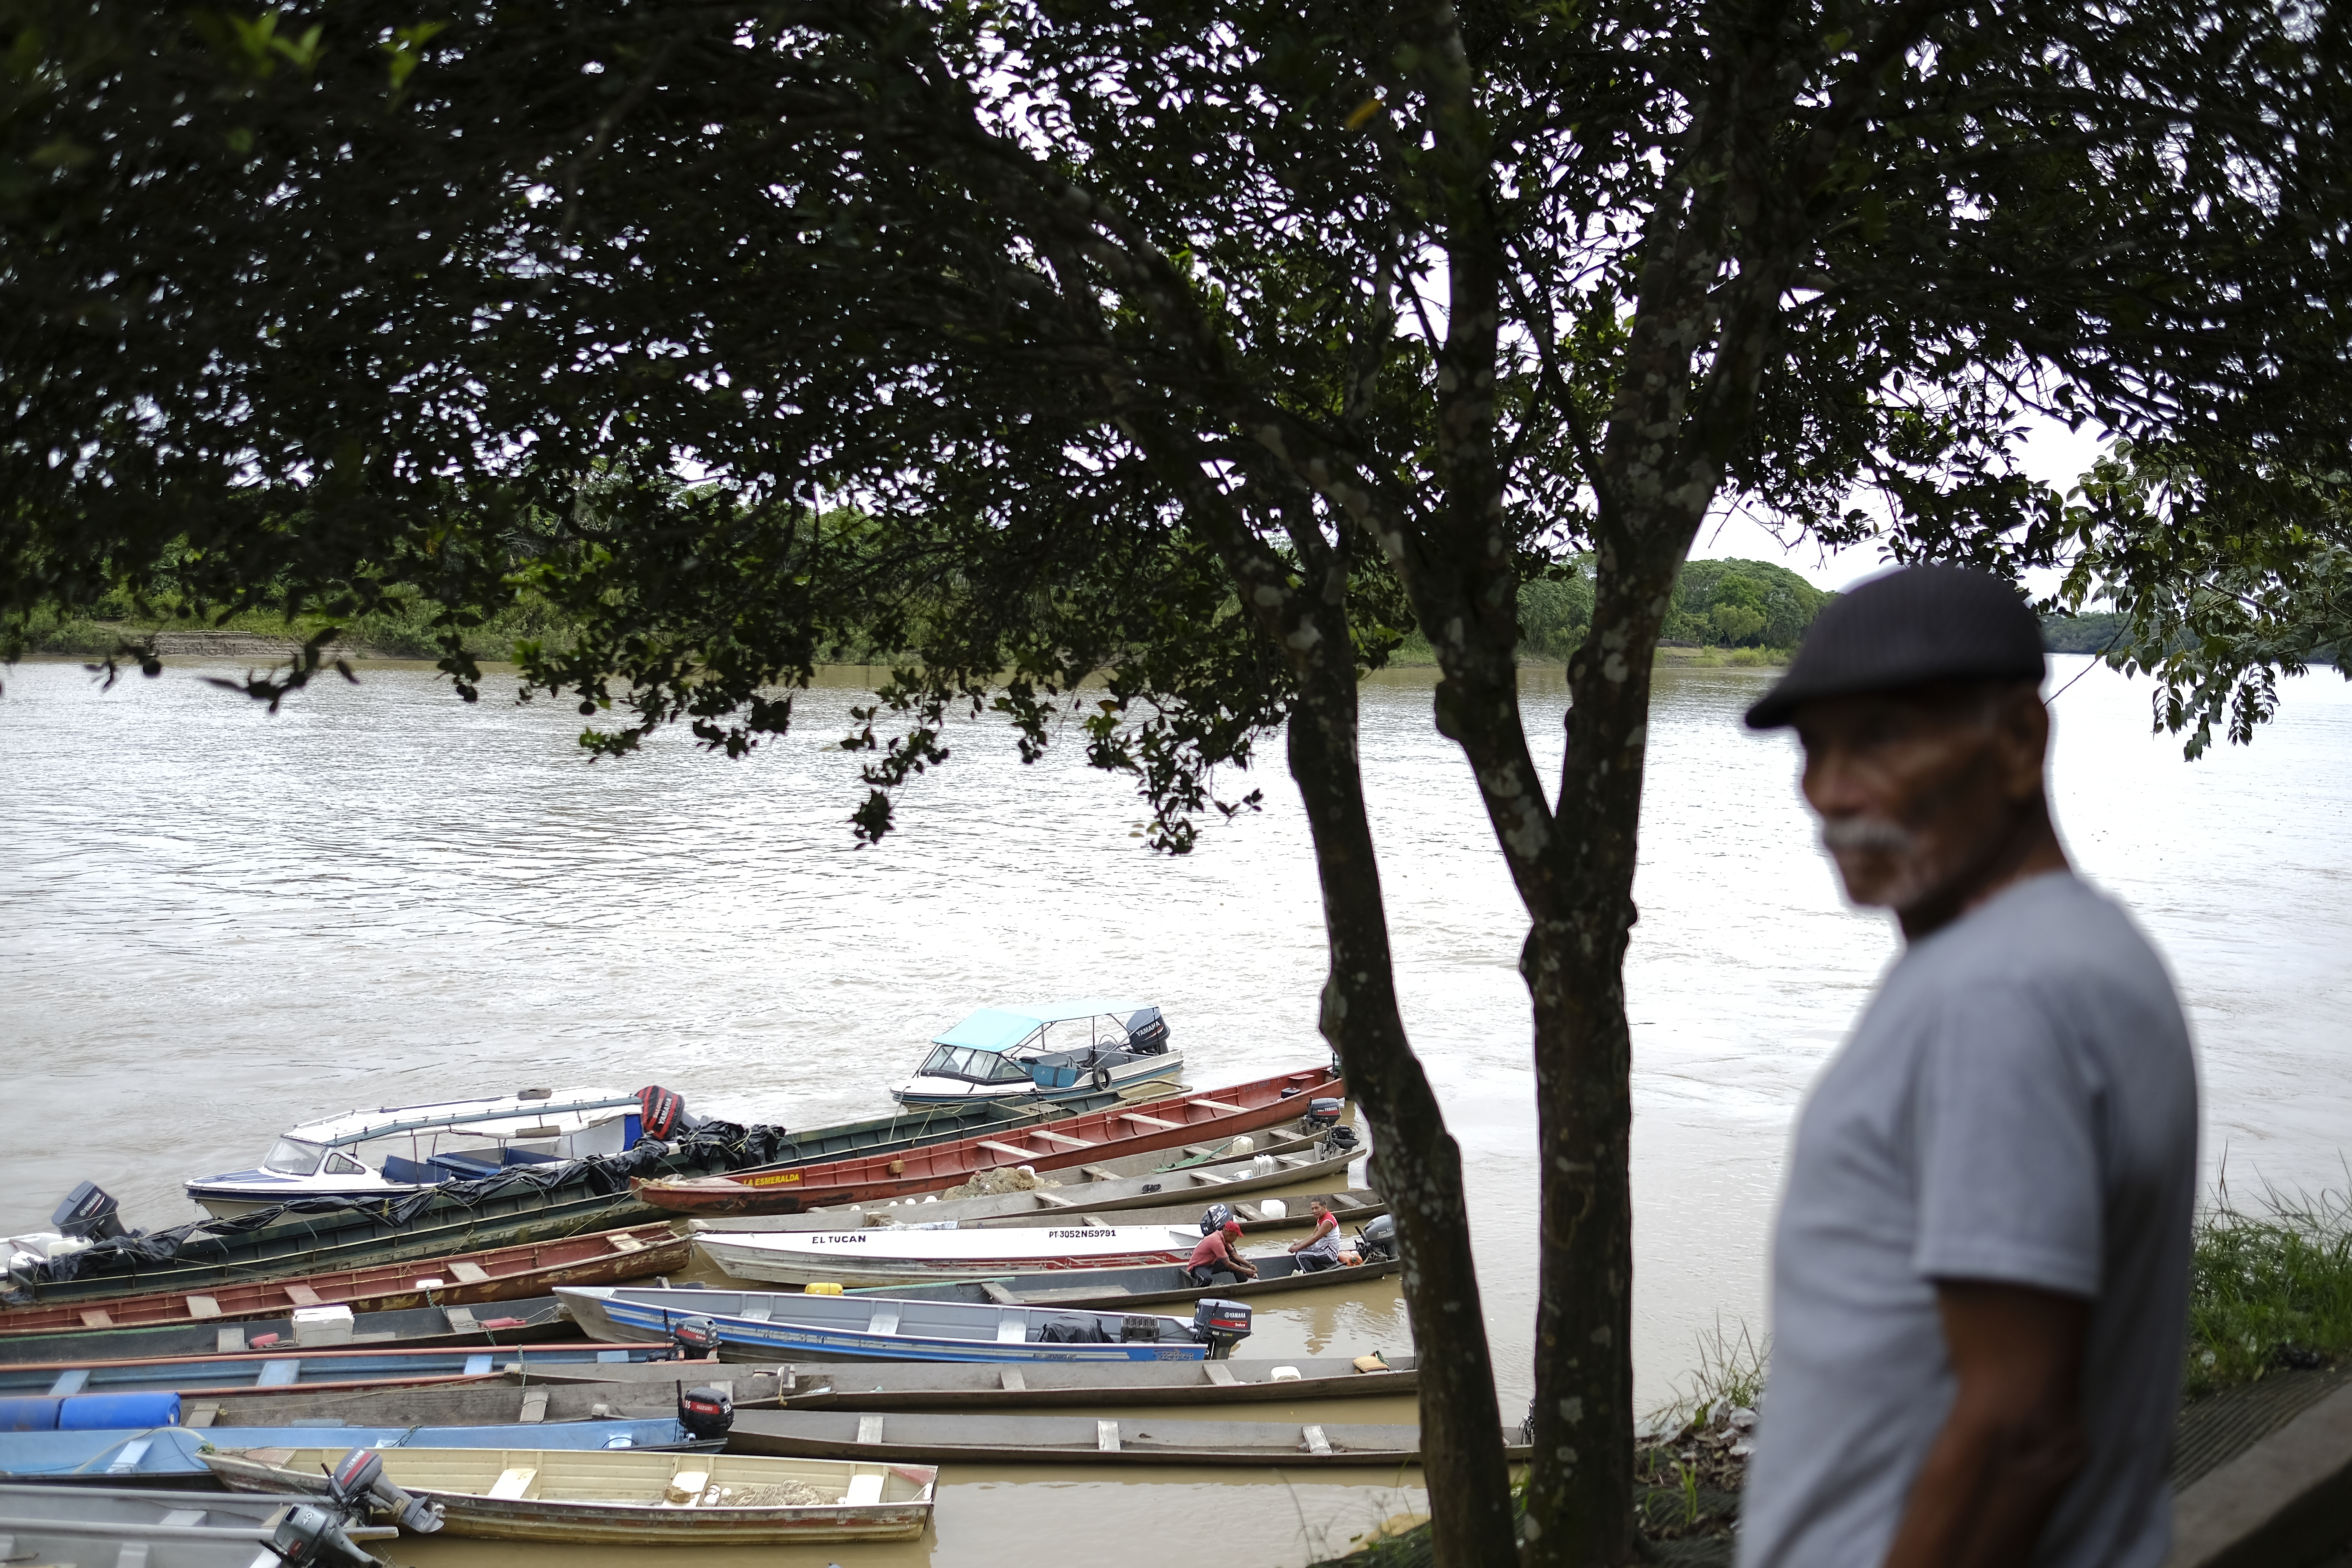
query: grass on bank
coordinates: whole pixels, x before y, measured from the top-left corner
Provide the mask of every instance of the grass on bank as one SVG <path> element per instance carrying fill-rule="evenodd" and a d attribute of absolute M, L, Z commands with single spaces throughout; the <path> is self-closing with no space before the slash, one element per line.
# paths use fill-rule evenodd
<path fill-rule="evenodd" d="M 119 602 L 100 604 L 92 616 L 64 616 L 50 610 L 36 614 L 28 628 L 27 648 L 36 653 L 101 658 L 123 642 L 154 632 L 235 632 L 299 643 L 330 625 L 341 628 L 341 646 L 386 658 L 436 659 L 442 657 L 433 619 L 437 607 L 420 598 L 406 599 L 388 612 L 351 617 L 299 616 L 291 620 L 273 612 L 244 612 L 223 619 L 144 615 L 118 595 Z M 530 638 L 560 647 L 569 639 L 569 628 L 547 607 L 524 605 L 503 612 L 466 634 L 466 646 L 478 659 L 507 660 L 516 641 Z"/>

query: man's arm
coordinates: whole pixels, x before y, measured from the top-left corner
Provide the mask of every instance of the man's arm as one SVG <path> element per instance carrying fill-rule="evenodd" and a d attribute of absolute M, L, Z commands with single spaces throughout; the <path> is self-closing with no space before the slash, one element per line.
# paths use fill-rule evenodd
<path fill-rule="evenodd" d="M 1938 1283 L 1939 1315 L 1958 1386 L 1952 1411 L 1919 1471 L 1885 1568 L 2002 1568 L 2025 1562 L 2057 1501 L 2086 1459 L 2079 1415 L 2080 1380 L 2090 1304 L 2081 1299 L 2031 1288 L 1979 1281 L 1948 1280 Z"/>

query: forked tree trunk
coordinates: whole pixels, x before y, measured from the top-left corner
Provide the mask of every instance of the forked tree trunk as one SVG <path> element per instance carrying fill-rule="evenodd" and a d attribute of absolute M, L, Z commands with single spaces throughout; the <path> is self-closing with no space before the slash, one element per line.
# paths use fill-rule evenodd
<path fill-rule="evenodd" d="M 1432 1499 L 1435 1560 L 1444 1568 L 1484 1568 L 1510 1562 L 1515 1552 L 1509 1486 L 1493 1373 L 1467 1225 L 1459 1151 L 1405 1034 L 1397 1006 L 1380 875 L 1365 808 L 1358 752 L 1356 675 L 1343 637 L 1335 658 L 1305 660 L 1300 698 L 1288 726 L 1288 763 L 1309 816 L 1328 936 L 1329 970 L 1322 1002 L 1321 1029 L 1340 1058 L 1350 1090 L 1373 1128 L 1378 1189 L 1391 1208 L 1402 1255 L 1402 1289 L 1413 1327 L 1419 1362 L 1422 1467 Z"/>

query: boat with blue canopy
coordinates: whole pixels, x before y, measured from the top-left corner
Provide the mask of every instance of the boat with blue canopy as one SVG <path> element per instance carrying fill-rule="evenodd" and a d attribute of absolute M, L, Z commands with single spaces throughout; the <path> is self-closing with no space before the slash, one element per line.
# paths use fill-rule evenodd
<path fill-rule="evenodd" d="M 1159 1006 L 1095 997 L 976 1010 L 933 1040 L 915 1076 L 892 1090 L 897 1099 L 909 1107 L 980 1102 L 1055 1101 L 1174 1079 L 1182 1068 L 1182 1055 L 1170 1047 L 1170 1028 Z"/>

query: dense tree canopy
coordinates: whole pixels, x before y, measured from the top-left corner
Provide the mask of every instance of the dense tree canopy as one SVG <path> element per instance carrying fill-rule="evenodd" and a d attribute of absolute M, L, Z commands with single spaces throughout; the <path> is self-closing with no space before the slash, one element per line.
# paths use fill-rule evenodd
<path fill-rule="evenodd" d="M 1097 762 L 1136 771 L 1178 848 L 1225 763 L 1277 724 L 1313 828 L 1333 954 L 1323 1018 L 1372 1124 L 1406 1247 L 1440 1561 L 1490 1564 L 1515 1549 L 1455 1151 L 1399 1020 L 1355 747 L 1356 675 L 1417 624 L 1441 665 L 1435 722 L 1462 746 L 1530 924 L 1524 948 L 1545 1155 L 1534 1461 L 1517 1545 L 1528 1563 L 1621 1563 L 1632 1549 L 1628 1048 L 1622 996 L 1653 652 L 1701 521 L 1734 503 L 1827 540 L 2020 569 L 2089 546 L 2162 623 L 2184 571 L 2259 600 L 2273 574 L 2326 579 L 2324 552 L 2244 543 L 2247 497 L 2341 468 L 2347 289 L 2343 29 L 2327 7 L 2040 0 L 1381 4 L 1375 0 L 866 0 L 661 6 L 540 0 L 420 16 L 385 1 L 262 12 L 9 0 L 0 195 L 0 615 L 121 591 L 346 613 L 414 589 L 446 607 L 451 675 L 475 692 L 463 629 L 524 593 L 581 632 L 526 658 L 526 682 L 603 717 L 590 744 L 620 752 L 672 721 L 730 752 L 782 731 L 814 662 L 852 638 L 910 651 L 853 745 L 873 748 L 862 831 L 885 831 L 892 786 L 941 759 L 938 721 L 952 703 L 996 708 L 1039 745 L 1074 704 Z M 1547 781 L 1519 719 L 1516 668 L 1530 582 L 1582 616 L 1565 763 Z M 2154 458 L 2073 510 L 2010 460 L 2023 410 L 2095 419 Z M 1704 626 L 1722 641 L 1769 640 L 1794 613 L 1773 583 L 1724 567 L 1708 581 Z M 1564 604 L 1577 555 L 1591 554 L 1590 605 Z"/>

